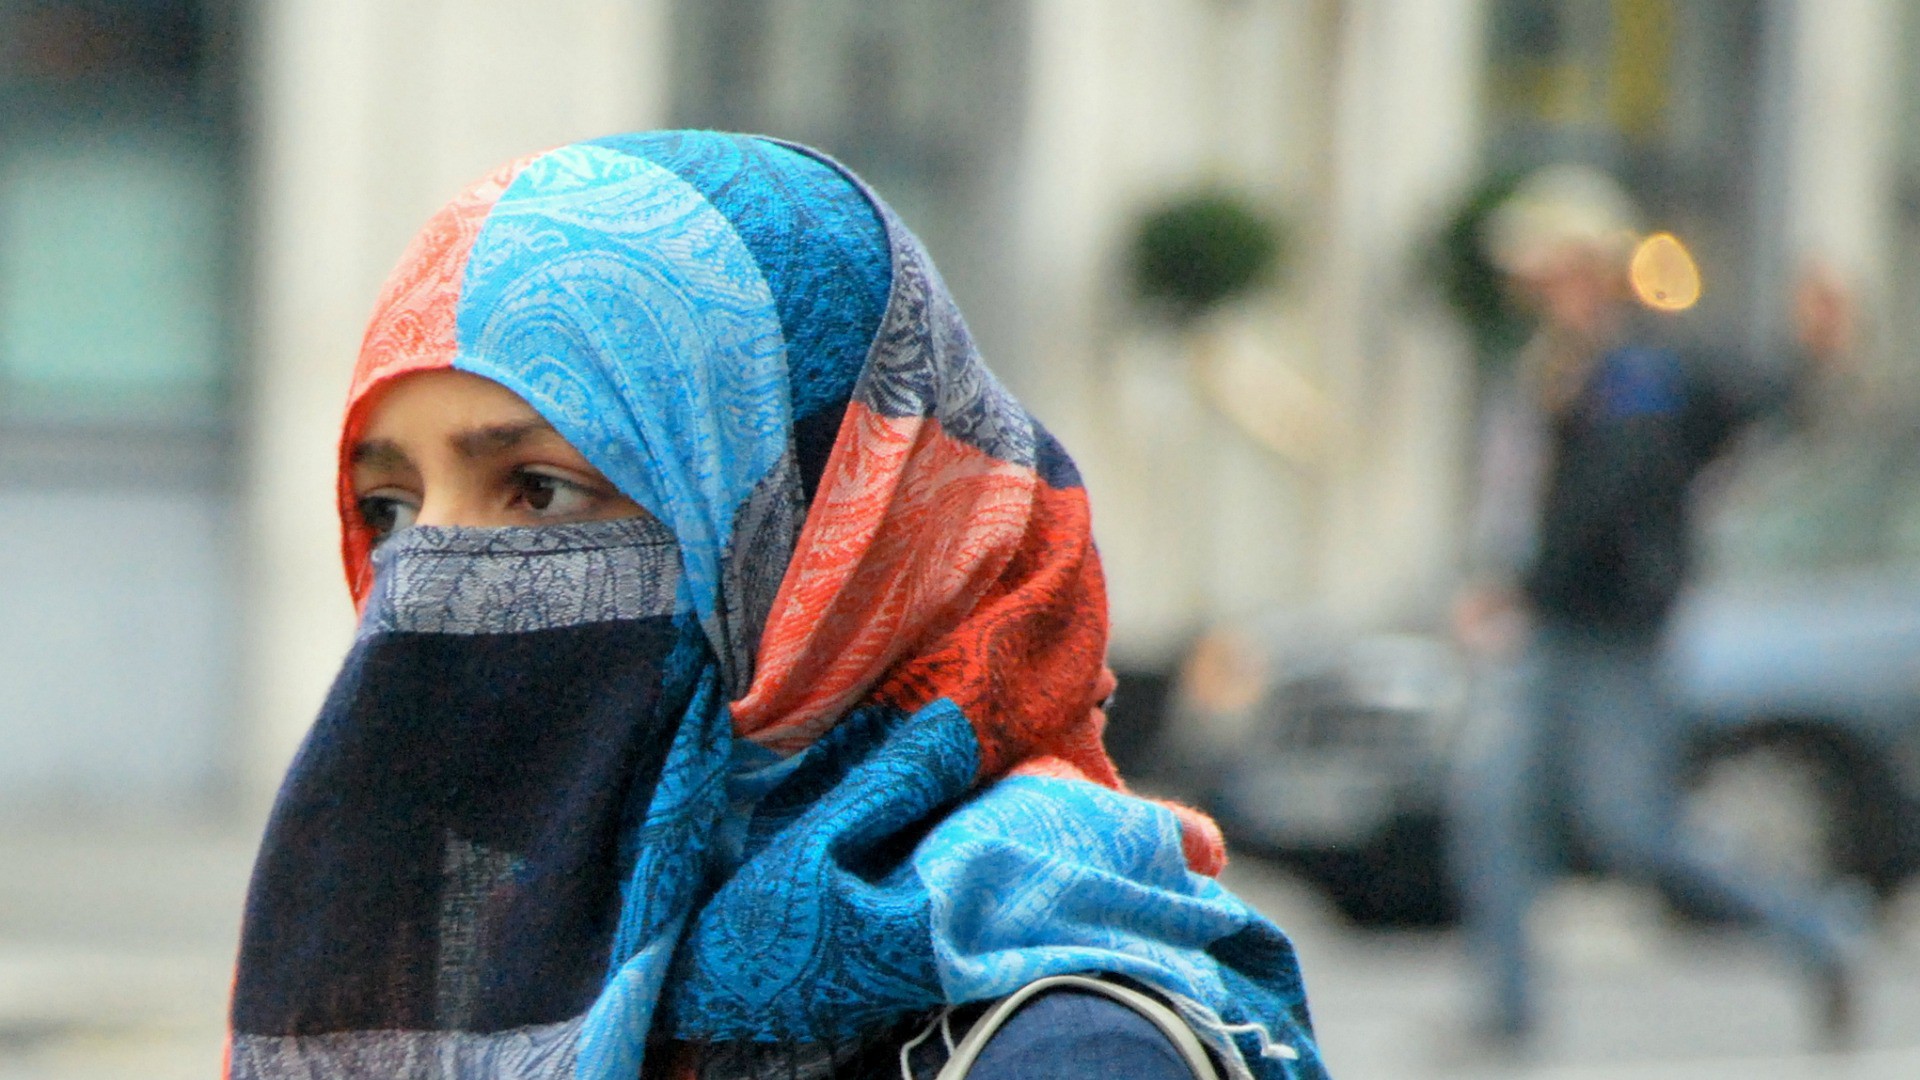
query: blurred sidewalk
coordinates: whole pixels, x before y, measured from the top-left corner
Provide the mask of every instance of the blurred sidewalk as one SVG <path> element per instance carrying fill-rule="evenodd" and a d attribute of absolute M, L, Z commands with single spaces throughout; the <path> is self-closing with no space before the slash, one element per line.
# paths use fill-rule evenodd
<path fill-rule="evenodd" d="M 1345 927 L 1309 888 L 1254 859 L 1238 859 L 1225 876 L 1230 885 L 1288 929 L 1300 954 L 1322 1050 L 1335 1080 L 1747 1080 L 1913 1080 L 1920 1075 L 1920 890 L 1909 891 L 1877 945 L 1861 986 L 1859 1039 L 1850 1053 L 1818 1053 L 1808 992 L 1773 951 L 1750 933 L 1674 927 L 1651 892 L 1614 883 L 1569 880 L 1544 896 L 1533 925 L 1542 943 L 1543 1030 L 1538 1045 L 1521 1057 L 1495 1057 L 1465 1034 L 1477 1001 L 1460 942 L 1454 934 L 1412 932 L 1357 934 Z"/>
<path fill-rule="evenodd" d="M 1811 1024 L 1801 989 L 1767 950 L 1746 936 L 1672 930 L 1645 893 L 1590 883 L 1562 887 L 1541 908 L 1551 979 L 1547 1030 L 1540 1050 L 1522 1062 L 1488 1058 L 1461 1034 L 1471 1003 L 1458 944 L 1447 934 L 1354 934 L 1337 922 L 1311 892 L 1257 860 L 1242 857 L 1229 869 L 1228 882 L 1290 930 L 1300 950 L 1324 1050 L 1336 1080 L 1459 1080 L 1468 1076 L 1544 1080 L 1717 1080 L 1763 1075 L 1781 1080 L 1909 1080 L 1920 1075 L 1920 893 L 1914 896 L 1873 962 L 1864 999 L 1862 1048 L 1850 1054 L 1810 1054 Z M 238 918 L 257 834 L 154 828 L 145 832 L 47 831 L 0 834 L 0 1080 L 212 1080 L 217 1076 Z"/>
<path fill-rule="evenodd" d="M 0 1080 L 211 1080 L 218 1075 L 238 918 L 258 834 L 167 829 L 107 831 L 15 828 L 0 832 L 0 1035 Z"/>

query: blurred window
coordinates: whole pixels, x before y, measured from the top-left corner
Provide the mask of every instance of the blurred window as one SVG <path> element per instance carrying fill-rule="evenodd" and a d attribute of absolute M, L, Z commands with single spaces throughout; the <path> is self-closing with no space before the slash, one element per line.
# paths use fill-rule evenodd
<path fill-rule="evenodd" d="M 234 526 L 231 392 L 236 324 L 237 156 L 230 27 L 241 0 L 0 0 L 0 596 L 0 810 L 177 813 L 213 808 L 239 770 L 233 746 L 237 566 L 242 532 Z"/>
<path fill-rule="evenodd" d="M 1909 453 L 1901 463 L 1904 467 L 1891 470 L 1888 476 L 1891 482 L 1887 507 L 1887 554 L 1891 560 L 1912 567 L 1920 568 L 1920 455 Z"/>
<path fill-rule="evenodd" d="M 203 0 L 0 0 L 0 423 L 177 428 L 219 425 L 231 362 L 231 258 L 234 214 L 233 143 L 220 67 L 217 5 Z"/>
<path fill-rule="evenodd" d="M 1895 221 L 1886 310 L 1889 334 L 1883 359 L 1908 380 L 1920 367 L 1920 3 L 1899 5 L 1900 38 L 1893 151 Z M 1876 303 L 1872 314 L 1881 314 Z"/>
<path fill-rule="evenodd" d="M 1768 578 L 1901 563 L 1920 564 L 1920 442 L 1911 437 L 1869 441 L 1855 437 L 1808 444 L 1796 440 L 1742 465 L 1733 489 L 1709 523 L 1708 557 L 1713 572 L 1739 578 Z"/>
<path fill-rule="evenodd" d="M 85 417 L 123 412 L 188 418 L 215 411 L 223 375 L 220 184 L 215 164 L 193 146 L 128 133 L 81 138 L 10 156 L 0 168 L 0 369 L 10 413 Z"/>

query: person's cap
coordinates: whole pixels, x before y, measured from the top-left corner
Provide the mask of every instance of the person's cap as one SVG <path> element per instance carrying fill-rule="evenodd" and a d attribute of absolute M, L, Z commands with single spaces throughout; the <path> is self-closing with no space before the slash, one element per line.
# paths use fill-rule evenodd
<path fill-rule="evenodd" d="M 1523 274 L 1573 247 L 1620 258 L 1622 267 L 1638 239 L 1640 216 L 1638 208 L 1618 183 L 1608 175 L 1590 167 L 1564 164 L 1544 167 L 1526 176 L 1487 219 L 1481 234 L 1482 247 L 1493 264 L 1505 273 Z"/>

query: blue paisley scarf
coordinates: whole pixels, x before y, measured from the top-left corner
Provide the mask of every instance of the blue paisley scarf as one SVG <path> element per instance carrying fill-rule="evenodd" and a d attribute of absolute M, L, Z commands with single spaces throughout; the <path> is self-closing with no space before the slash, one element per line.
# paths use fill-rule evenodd
<path fill-rule="evenodd" d="M 1083 490 L 1069 456 L 987 371 L 924 250 L 878 198 L 839 166 L 806 149 L 746 136 L 680 132 L 620 136 L 562 147 L 512 163 L 461 194 L 427 224 L 388 283 L 367 334 L 343 431 L 343 456 L 354 446 L 370 392 L 411 372 L 451 367 L 489 377 L 526 399 L 650 518 L 530 529 L 408 529 L 376 548 L 341 480 L 345 559 L 363 621 L 353 652 L 283 787 L 253 879 L 236 982 L 228 1072 L 231 1077 L 861 1075 L 941 1009 L 997 998 L 1050 973 L 1113 973 L 1153 987 L 1180 1008 L 1235 1075 L 1322 1077 L 1293 948 L 1282 932 L 1217 883 L 1219 833 L 1196 812 L 1128 794 L 1101 747 L 1106 601 Z"/>

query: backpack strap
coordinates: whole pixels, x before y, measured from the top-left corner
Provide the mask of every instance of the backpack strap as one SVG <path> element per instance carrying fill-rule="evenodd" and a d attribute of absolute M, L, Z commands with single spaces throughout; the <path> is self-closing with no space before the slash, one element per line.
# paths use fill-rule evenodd
<path fill-rule="evenodd" d="M 1202 1042 L 1179 1014 L 1151 995 L 1113 981 L 1082 975 L 1059 975 L 1033 981 L 998 1002 L 967 1030 L 935 1080 L 964 1080 L 984 1047 L 1024 1004 L 1040 994 L 1053 989 L 1070 989 L 1099 995 L 1121 1004 L 1150 1021 L 1173 1043 L 1197 1080 L 1218 1080 L 1218 1074 Z"/>

